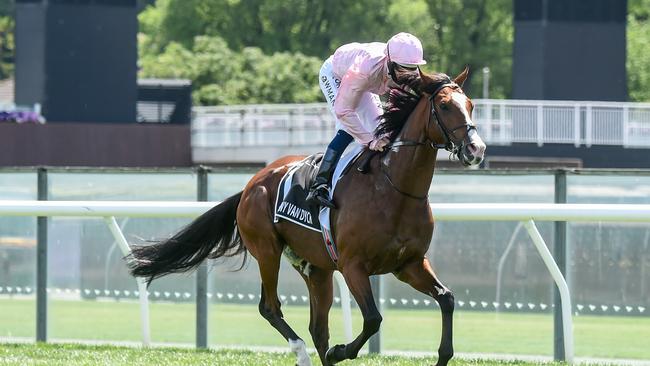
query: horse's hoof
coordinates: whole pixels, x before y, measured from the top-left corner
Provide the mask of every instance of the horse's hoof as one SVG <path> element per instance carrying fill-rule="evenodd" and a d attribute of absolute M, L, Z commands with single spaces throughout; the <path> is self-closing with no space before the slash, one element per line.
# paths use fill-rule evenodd
<path fill-rule="evenodd" d="M 345 359 L 345 345 L 339 344 L 340 345 L 336 345 L 328 350 L 326 354 L 326 358 L 327 362 L 331 365 L 334 365 L 339 362 Z"/>

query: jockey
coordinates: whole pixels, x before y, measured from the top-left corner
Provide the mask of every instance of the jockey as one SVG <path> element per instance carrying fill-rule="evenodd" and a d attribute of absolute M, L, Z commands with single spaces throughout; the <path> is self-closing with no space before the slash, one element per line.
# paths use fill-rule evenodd
<path fill-rule="evenodd" d="M 335 116 L 337 133 L 325 152 L 318 172 L 306 201 L 311 204 L 337 208 L 329 198 L 330 180 L 340 157 L 348 145 L 354 140 L 374 151 L 383 151 L 384 147 L 390 143 L 388 137 L 375 137 L 374 132 L 382 111 L 379 95 L 388 92 L 389 88 L 399 86 L 403 77 L 409 74 L 419 76 L 419 66 L 424 64 L 422 44 L 416 37 L 408 33 L 398 33 L 389 39 L 387 43 L 352 43 L 341 46 L 322 65 L 319 75 L 319 83 L 327 101 L 330 112 Z"/>

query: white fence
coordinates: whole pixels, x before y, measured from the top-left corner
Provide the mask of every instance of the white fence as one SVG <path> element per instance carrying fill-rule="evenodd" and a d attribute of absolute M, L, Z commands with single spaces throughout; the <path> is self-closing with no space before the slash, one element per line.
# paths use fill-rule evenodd
<path fill-rule="evenodd" d="M 576 146 L 607 145 L 650 148 L 650 104 L 639 103 L 573 101 L 505 100 L 476 99 L 473 116 L 485 141 L 493 145 L 509 145 L 515 143 L 560 144 L 572 144 Z M 195 107 L 192 128 L 192 146 L 198 148 L 248 146 L 287 146 L 324 145 L 332 138 L 334 125 L 333 117 L 324 103 L 307 104 L 251 105 L 208 107 Z"/>
<path fill-rule="evenodd" d="M 502 204 L 432 204 L 433 216 L 438 220 L 465 221 L 519 221 L 523 223 L 556 284 L 559 288 L 562 306 L 556 311 L 561 311 L 563 322 L 562 330 L 564 343 L 565 359 L 569 363 L 573 361 L 573 334 L 570 293 L 565 280 L 542 237 L 536 227 L 534 220 L 543 221 L 605 221 L 628 222 L 650 222 L 650 205 L 608 204 L 540 204 L 536 203 Z M 115 220 L 115 216 L 128 217 L 196 217 L 218 203 L 214 202 L 122 202 L 44 201 L 0 201 L 0 216 L 54 216 L 103 217 L 125 255 L 130 251 L 125 238 Z M 150 341 L 147 294 L 143 281 L 138 281 L 140 293 L 143 341 L 146 346 Z M 346 337 L 351 338 L 351 325 L 349 315 L 344 316 Z M 344 314 L 350 314 L 350 300 L 343 300 Z M 341 275 L 336 277 L 341 285 Z M 37 290 L 38 295 L 46 292 Z M 207 317 L 200 320 L 207 323 Z M 46 262 L 38 265 L 45 266 Z"/>

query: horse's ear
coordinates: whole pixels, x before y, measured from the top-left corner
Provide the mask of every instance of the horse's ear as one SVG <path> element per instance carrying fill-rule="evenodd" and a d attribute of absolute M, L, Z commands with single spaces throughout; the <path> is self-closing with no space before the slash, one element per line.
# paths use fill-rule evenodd
<path fill-rule="evenodd" d="M 469 72 L 469 67 L 467 64 L 464 69 L 459 75 L 455 77 L 453 81 L 461 87 L 462 87 L 468 76 Z"/>
<path fill-rule="evenodd" d="M 418 91 L 421 92 L 433 93 L 435 82 L 432 76 L 426 73 L 419 69 L 419 76 L 420 74 L 418 86 L 420 90 Z"/>

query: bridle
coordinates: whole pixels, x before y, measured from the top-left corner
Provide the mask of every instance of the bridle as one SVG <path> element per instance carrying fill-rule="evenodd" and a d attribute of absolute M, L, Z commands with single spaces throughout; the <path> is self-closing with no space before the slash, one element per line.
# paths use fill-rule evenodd
<path fill-rule="evenodd" d="M 434 100 L 438 93 L 445 88 L 450 87 L 454 89 L 460 89 L 459 85 L 450 79 L 445 83 L 441 84 L 429 97 L 431 107 L 431 111 L 427 122 L 426 131 L 430 130 L 433 120 L 436 126 L 441 130 L 444 141 L 443 143 L 437 143 L 428 137 L 428 132 L 425 141 L 406 140 L 400 139 L 394 141 L 386 147 L 396 153 L 399 147 L 412 147 L 427 146 L 433 149 L 443 149 L 450 152 L 450 157 L 455 156 L 460 156 L 464 143 L 464 139 L 458 139 L 454 133 L 460 129 L 466 128 L 466 138 L 470 135 L 470 131 L 476 130 L 476 126 L 467 122 L 450 130 L 440 118 L 435 106 Z M 382 161 L 380 164 L 382 172 L 393 189 L 405 196 L 414 199 L 420 200 L 427 199 L 426 195 L 421 197 L 410 194 L 399 189 L 393 182 L 390 177 L 389 173 L 386 169 L 386 165 Z"/>
<path fill-rule="evenodd" d="M 398 147 L 421 146 L 421 145 L 428 146 L 434 149 L 443 149 L 455 155 L 459 153 L 463 143 L 463 141 L 457 142 L 461 140 L 456 137 L 455 132 L 460 129 L 465 128 L 468 136 L 471 130 L 476 130 L 476 126 L 466 122 L 463 124 L 452 129 L 450 129 L 443 123 L 436 110 L 434 100 L 438 93 L 446 87 L 450 87 L 454 89 L 460 89 L 461 86 L 450 80 L 449 81 L 441 85 L 428 97 L 431 104 L 431 112 L 428 119 L 426 129 L 429 130 L 433 119 L 437 127 L 441 130 L 444 141 L 443 143 L 437 143 L 427 136 L 426 141 L 402 140 L 403 139 L 396 140 L 387 146 L 387 147 L 396 152 Z"/>

